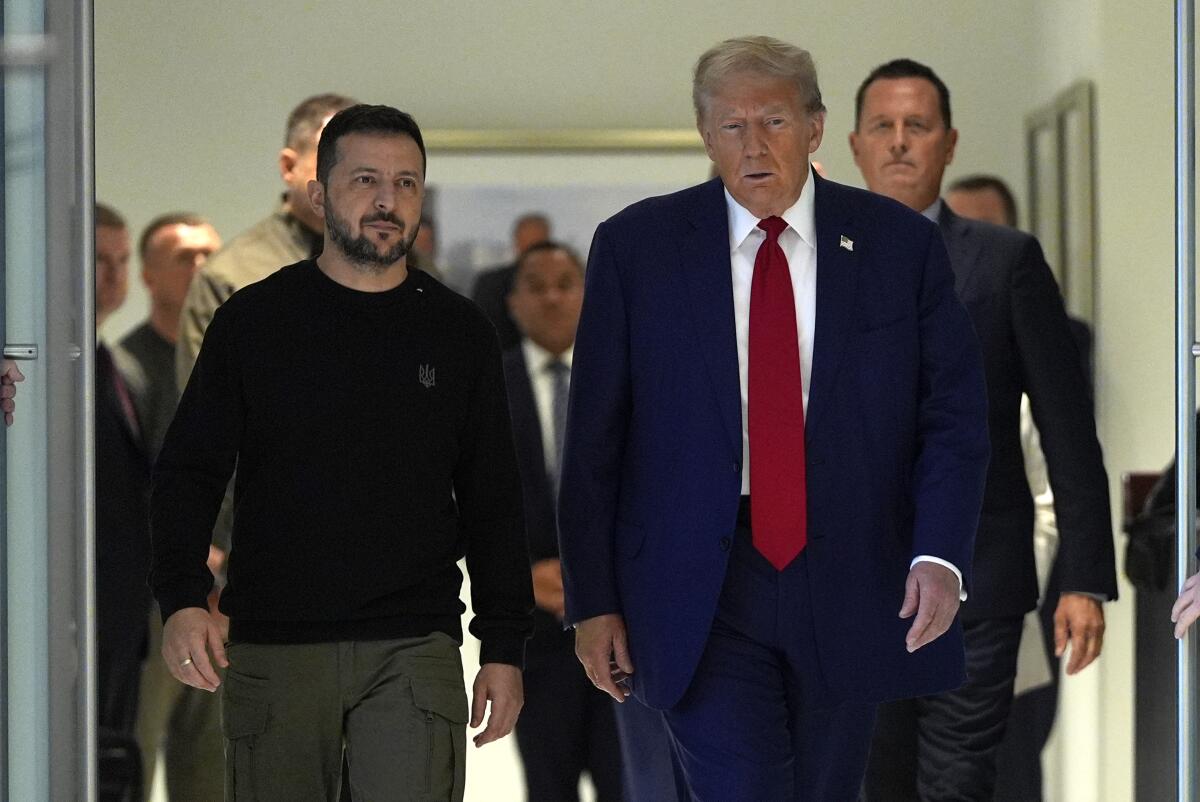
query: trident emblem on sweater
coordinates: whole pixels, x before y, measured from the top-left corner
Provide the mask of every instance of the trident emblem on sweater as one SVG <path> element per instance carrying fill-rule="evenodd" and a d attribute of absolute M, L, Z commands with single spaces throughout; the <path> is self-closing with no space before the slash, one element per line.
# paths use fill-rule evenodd
<path fill-rule="evenodd" d="M 420 365 L 418 378 L 420 383 L 427 389 L 432 388 L 435 384 L 435 369 L 428 365 Z"/>

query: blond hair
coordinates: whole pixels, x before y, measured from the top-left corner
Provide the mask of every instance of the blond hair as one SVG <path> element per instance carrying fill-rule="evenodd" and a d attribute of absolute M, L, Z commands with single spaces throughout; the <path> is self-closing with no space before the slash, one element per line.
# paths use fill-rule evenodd
<path fill-rule="evenodd" d="M 805 109 L 810 114 L 824 112 L 815 65 L 808 51 L 769 36 L 750 36 L 725 40 L 706 51 L 695 64 L 693 84 L 693 100 L 698 122 L 703 119 L 708 101 L 722 82 L 732 75 L 740 73 L 751 73 L 781 78 L 794 84 Z"/>

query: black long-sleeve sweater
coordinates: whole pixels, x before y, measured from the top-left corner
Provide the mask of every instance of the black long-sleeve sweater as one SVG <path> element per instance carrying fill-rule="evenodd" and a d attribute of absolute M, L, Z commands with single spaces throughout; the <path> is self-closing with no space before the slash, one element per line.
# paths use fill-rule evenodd
<path fill-rule="evenodd" d="M 204 561 L 226 484 L 236 465 L 234 530 L 222 611 L 231 617 L 231 640 L 283 643 L 412 637 L 440 630 L 462 641 L 459 558 L 465 555 L 472 582 L 473 634 L 481 640 L 481 661 L 521 665 L 533 604 L 518 473 L 496 333 L 477 308 L 418 270 L 393 290 L 375 293 L 354 291 L 328 278 L 313 261 L 302 261 L 236 293 L 215 314 L 156 465 L 151 511 L 154 557 L 151 581 L 165 619 L 182 607 L 203 607 L 212 579 Z"/>

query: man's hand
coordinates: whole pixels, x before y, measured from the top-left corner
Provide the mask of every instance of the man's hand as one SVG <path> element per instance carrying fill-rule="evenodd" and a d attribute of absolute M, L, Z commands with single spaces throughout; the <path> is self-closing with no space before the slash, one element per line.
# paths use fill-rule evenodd
<path fill-rule="evenodd" d="M 621 682 L 634 671 L 628 649 L 626 632 L 622 617 L 618 614 L 606 614 L 584 620 L 576 626 L 576 654 L 583 666 L 588 677 L 597 688 L 607 693 L 618 702 L 623 702 L 629 691 Z"/>
<path fill-rule="evenodd" d="M 920 561 L 910 569 L 905 586 L 905 596 L 899 614 L 900 619 L 916 616 L 906 636 L 907 652 L 912 653 L 935 640 L 948 630 L 960 606 L 958 577 L 948 567 L 929 561 Z"/>
<path fill-rule="evenodd" d="M 0 364 L 0 411 L 2 411 L 5 425 L 9 426 L 13 425 L 15 406 L 15 396 L 16 392 L 15 383 L 23 381 L 25 378 L 13 360 L 4 359 Z"/>
<path fill-rule="evenodd" d="M 1068 675 L 1076 674 L 1098 657 L 1101 651 L 1105 624 L 1102 604 L 1086 594 L 1064 592 L 1061 596 L 1054 615 L 1055 656 L 1062 657 L 1069 641 L 1071 646 L 1071 656 L 1066 669 Z"/>
<path fill-rule="evenodd" d="M 225 568 L 227 553 L 222 549 L 214 545 L 210 544 L 209 553 L 206 563 L 208 568 L 215 579 L 219 577 Z"/>
<path fill-rule="evenodd" d="M 229 667 L 220 630 L 207 610 L 201 608 L 189 607 L 177 611 L 168 618 L 164 626 L 161 653 L 171 675 L 185 684 L 213 693 L 221 683 L 209 657 L 209 649 L 215 661 L 222 668 Z"/>
<path fill-rule="evenodd" d="M 1200 573 L 1196 573 L 1187 578 L 1172 609 L 1171 616 L 1171 621 L 1176 624 L 1174 634 L 1177 639 L 1183 638 L 1187 630 L 1200 616 Z"/>
<path fill-rule="evenodd" d="M 565 616 L 565 600 L 560 559 L 554 558 L 538 560 L 531 566 L 535 600 L 536 606 L 554 615 L 560 620 Z"/>
<path fill-rule="evenodd" d="M 472 738 L 475 746 L 479 747 L 504 737 L 513 730 L 523 703 L 523 683 L 521 670 L 515 666 L 498 663 L 488 663 L 481 666 L 474 682 L 470 726 L 475 729 L 483 723 L 487 703 L 491 701 L 491 709 L 486 728 Z"/>

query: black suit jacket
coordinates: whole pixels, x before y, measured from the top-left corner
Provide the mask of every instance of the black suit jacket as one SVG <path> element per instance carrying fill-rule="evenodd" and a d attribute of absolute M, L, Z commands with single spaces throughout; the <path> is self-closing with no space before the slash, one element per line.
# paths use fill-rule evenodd
<path fill-rule="evenodd" d="M 939 221 L 955 275 L 956 291 L 972 317 L 983 351 L 988 391 L 991 457 L 973 564 L 973 580 L 962 614 L 965 620 L 1024 614 L 1036 606 L 1038 595 L 1032 541 L 1034 511 L 1020 444 L 1020 395 L 1028 393 L 1053 489 L 1060 540 L 1058 560 L 1062 591 L 1091 592 L 1115 599 L 1117 594 L 1108 485 L 1081 357 L 1057 286 L 1036 239 L 1020 231 L 960 218 L 943 203 Z"/>
<path fill-rule="evenodd" d="M 519 344 L 504 353 L 503 362 L 521 481 L 531 564 L 559 556 L 555 504 L 550 479 L 546 471 L 541 425 L 523 351 Z M 561 620 L 544 610 L 535 607 L 535 633 L 527 646 L 527 659 L 535 660 L 538 654 L 553 649 L 573 649 L 573 633 L 564 630 Z"/>
<path fill-rule="evenodd" d="M 96 599 L 98 647 L 106 654 L 137 659 L 144 656 L 151 600 L 148 582 L 150 563 L 149 511 L 150 463 L 142 439 L 125 414 L 112 379 L 113 372 L 129 362 L 118 347 L 114 353 L 101 346 L 97 359 L 95 404 L 96 502 Z M 132 395 L 136 383 L 125 382 Z"/>
<path fill-rule="evenodd" d="M 507 300 L 516 272 L 516 262 L 482 271 L 477 278 L 472 291 L 472 299 L 482 310 L 496 328 L 502 349 L 506 350 L 519 346 L 522 337 L 508 310 Z"/>

